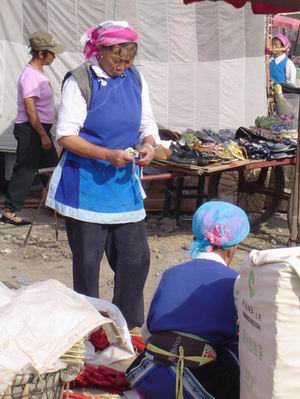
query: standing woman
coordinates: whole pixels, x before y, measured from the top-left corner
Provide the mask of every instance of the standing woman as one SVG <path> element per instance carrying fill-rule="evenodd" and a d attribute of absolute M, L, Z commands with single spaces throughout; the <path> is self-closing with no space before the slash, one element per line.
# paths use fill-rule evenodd
<path fill-rule="evenodd" d="M 290 49 L 291 44 L 289 40 L 286 36 L 282 34 L 278 34 L 272 38 L 272 56 L 270 59 L 270 79 L 276 84 L 285 83 L 289 83 L 295 85 L 296 81 L 296 68 L 293 62 L 289 59 L 287 55 Z"/>
<path fill-rule="evenodd" d="M 158 129 L 153 117 L 146 81 L 132 65 L 137 51 L 137 32 L 125 21 L 108 21 L 88 29 L 83 36 L 84 54 L 87 62 L 67 75 L 63 88 L 57 127 L 57 141 L 64 149 L 64 154 L 52 177 L 47 204 L 66 217 L 66 227 L 69 243 L 73 257 L 73 283 L 75 291 L 93 297 L 99 297 L 99 278 L 100 264 L 105 250 L 111 268 L 115 272 L 113 302 L 120 308 L 130 328 L 142 325 L 144 318 L 143 290 L 149 268 L 150 256 L 145 224 L 145 214 L 139 169 L 152 161 L 154 151 L 153 146 L 159 140 Z M 134 159 L 132 149 L 137 149 L 139 159 Z"/>
<path fill-rule="evenodd" d="M 56 166 L 58 161 L 57 153 L 52 140 L 50 130 L 54 121 L 55 114 L 53 90 L 49 80 L 44 72 L 44 66 L 50 65 L 54 60 L 56 55 L 63 52 L 63 47 L 55 42 L 51 34 L 44 32 L 35 32 L 29 38 L 30 53 L 32 57 L 20 76 L 18 83 L 18 98 L 17 103 L 18 107 L 14 130 L 14 135 L 17 141 L 16 160 L 14 167 L 12 176 L 8 186 L 5 202 L 5 209 L 0 221 L 18 226 L 31 223 L 22 219 L 16 214 L 23 206 L 33 182 L 36 172 L 39 168 Z"/>

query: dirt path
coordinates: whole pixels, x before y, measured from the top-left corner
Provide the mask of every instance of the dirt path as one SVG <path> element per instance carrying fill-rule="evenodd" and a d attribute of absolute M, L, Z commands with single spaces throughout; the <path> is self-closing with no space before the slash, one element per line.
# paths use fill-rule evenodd
<path fill-rule="evenodd" d="M 71 263 L 71 256 L 64 228 L 63 219 L 59 220 L 58 228 L 59 232 L 58 241 L 55 240 L 54 220 L 52 211 L 43 208 L 38 218 L 37 224 L 33 226 L 32 232 L 26 246 L 23 246 L 25 236 L 28 230 L 28 226 L 18 227 L 0 224 L 0 281 L 6 281 L 18 287 L 38 281 L 52 278 L 60 281 L 70 287 L 72 286 Z M 176 227 L 174 219 L 161 217 L 160 215 L 150 214 L 147 223 L 151 253 L 151 267 L 145 289 L 145 301 L 147 305 L 157 281 L 162 272 L 168 267 L 188 259 L 187 250 L 192 239 L 191 221 L 183 221 L 180 227 Z M 264 225 L 256 235 L 251 234 L 238 250 L 232 266 L 238 270 L 243 260 L 251 249 L 262 249 L 286 246 L 289 235 L 286 224 L 286 218 L 284 214 L 276 214 L 268 224 Z M 103 299 L 111 300 L 113 283 L 113 274 L 108 265 L 105 258 L 101 266 L 100 292 Z M 22 216 L 32 219 L 35 210 L 24 210 Z"/>

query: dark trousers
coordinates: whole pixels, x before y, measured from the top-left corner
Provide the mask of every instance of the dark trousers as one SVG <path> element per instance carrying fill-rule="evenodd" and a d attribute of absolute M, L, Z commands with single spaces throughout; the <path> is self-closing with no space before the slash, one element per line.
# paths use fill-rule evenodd
<path fill-rule="evenodd" d="M 20 210 L 23 206 L 31 187 L 38 169 L 43 168 L 56 166 L 58 162 L 58 157 L 54 145 L 48 150 L 43 150 L 41 147 L 41 142 L 40 137 L 36 131 L 32 127 L 29 122 L 24 122 L 26 123 L 15 124 L 14 129 L 14 135 L 17 141 L 16 160 L 13 170 L 13 173 L 7 189 L 5 203 L 5 207 L 10 209 L 12 211 Z M 50 124 L 43 124 L 43 126 L 52 142 L 50 130 L 52 125 Z M 42 182 L 46 185 L 46 180 Z"/>
<path fill-rule="evenodd" d="M 69 244 L 73 255 L 73 282 L 74 290 L 82 294 L 93 297 L 99 297 L 99 283 L 100 263 L 105 252 L 110 266 L 115 273 L 114 280 L 114 284 L 113 303 L 120 309 L 126 320 L 129 328 L 142 325 L 144 321 L 144 308 L 143 291 L 146 279 L 148 274 L 150 262 L 150 253 L 147 236 L 145 222 L 143 221 L 133 223 L 104 225 L 95 223 L 90 223 L 68 218 L 66 220 L 66 227 Z"/>

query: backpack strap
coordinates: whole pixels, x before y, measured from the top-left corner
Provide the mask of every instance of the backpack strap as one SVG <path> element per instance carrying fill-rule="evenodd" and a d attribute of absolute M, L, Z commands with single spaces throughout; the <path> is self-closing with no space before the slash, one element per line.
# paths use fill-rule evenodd
<path fill-rule="evenodd" d="M 135 65 L 132 65 L 129 69 L 133 72 L 139 84 L 140 88 L 141 92 L 142 90 L 142 82 L 141 75 L 139 71 L 136 67 Z"/>
<path fill-rule="evenodd" d="M 62 89 L 67 79 L 72 75 L 75 79 L 77 82 L 81 92 L 87 104 L 87 108 L 89 108 L 90 101 L 91 97 L 91 86 L 92 88 L 91 80 L 91 76 L 89 70 L 89 69 L 92 64 L 92 62 L 88 61 L 86 61 L 78 67 L 68 72 L 67 73 L 64 78 L 62 84 Z"/>

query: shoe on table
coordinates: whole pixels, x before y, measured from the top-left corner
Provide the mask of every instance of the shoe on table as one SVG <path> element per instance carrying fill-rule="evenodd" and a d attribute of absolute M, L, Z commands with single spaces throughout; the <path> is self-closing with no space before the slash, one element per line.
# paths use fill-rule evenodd
<path fill-rule="evenodd" d="M 197 160 L 193 158 L 195 157 L 189 156 L 190 157 L 184 156 L 186 157 L 180 157 L 177 155 L 173 153 L 172 154 L 168 160 L 172 162 L 180 164 L 193 165 L 197 165 Z"/>
<path fill-rule="evenodd" d="M 1 224 L 2 223 L 9 224 L 13 225 L 18 226 L 30 225 L 31 223 L 30 221 L 23 219 L 18 216 L 13 212 L 7 210 L 6 209 L 0 219 Z"/>

